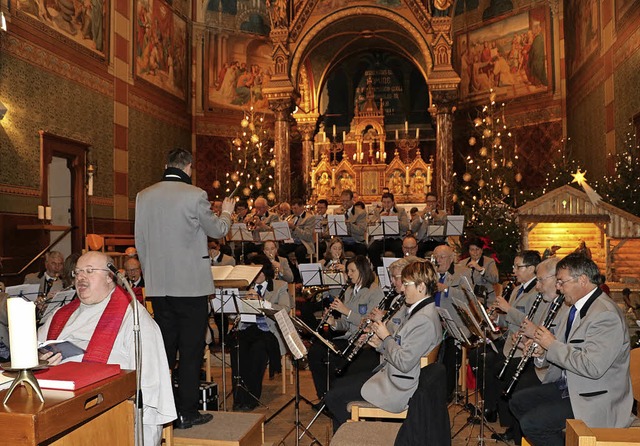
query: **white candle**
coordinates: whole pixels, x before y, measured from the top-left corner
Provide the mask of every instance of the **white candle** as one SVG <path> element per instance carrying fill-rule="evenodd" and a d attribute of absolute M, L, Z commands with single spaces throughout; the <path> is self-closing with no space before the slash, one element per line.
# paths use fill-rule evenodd
<path fill-rule="evenodd" d="M 34 302 L 27 301 L 21 298 L 14 297 L 7 300 L 8 318 L 11 358 L 11 367 L 17 369 L 26 369 L 38 366 L 38 359 L 35 308 Z"/>
<path fill-rule="evenodd" d="M 399 138 L 399 133 L 397 129 L 395 131 L 395 139 L 398 140 Z"/>
<path fill-rule="evenodd" d="M 332 187 L 335 187 L 335 169 L 333 169 L 332 172 L 332 176 L 331 183 Z"/>
<path fill-rule="evenodd" d="M 405 133 L 409 132 L 408 131 L 408 121 L 405 121 L 404 125 Z"/>
<path fill-rule="evenodd" d="M 312 171 L 311 176 L 311 187 L 314 188 L 315 188 L 316 182 L 316 175 L 315 171 Z"/>
<path fill-rule="evenodd" d="M 326 143 L 326 134 L 327 133 L 323 132 L 323 143 Z"/>
<path fill-rule="evenodd" d="M 337 136 L 336 135 L 336 126 L 334 123 L 333 128 L 333 137 Z"/>
<path fill-rule="evenodd" d="M 419 128 L 416 128 L 416 139 L 419 139 Z"/>
<path fill-rule="evenodd" d="M 51 221 L 52 217 L 52 210 L 50 206 L 47 206 L 45 209 L 45 219 L 49 221 Z"/>
<path fill-rule="evenodd" d="M 346 131 L 343 131 L 343 133 L 342 137 L 343 143 L 346 139 Z"/>
<path fill-rule="evenodd" d="M 88 183 L 88 193 L 87 191 L 88 196 L 93 196 L 93 174 L 89 174 Z"/>
<path fill-rule="evenodd" d="M 40 205 L 38 207 L 38 219 L 40 220 L 44 220 L 45 213 L 44 206 Z"/>

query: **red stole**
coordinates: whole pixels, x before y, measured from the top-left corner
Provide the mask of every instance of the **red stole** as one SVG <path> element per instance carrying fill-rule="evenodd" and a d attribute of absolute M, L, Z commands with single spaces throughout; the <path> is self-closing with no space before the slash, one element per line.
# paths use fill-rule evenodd
<path fill-rule="evenodd" d="M 90 340 L 83 358 L 83 362 L 93 362 L 106 364 L 109 357 L 126 311 L 131 299 L 119 286 L 116 286 L 109 302 L 105 308 L 101 317 Z M 53 316 L 47 335 L 47 340 L 56 340 L 70 317 L 80 307 L 80 300 L 75 298 L 72 302 L 59 309 Z"/>

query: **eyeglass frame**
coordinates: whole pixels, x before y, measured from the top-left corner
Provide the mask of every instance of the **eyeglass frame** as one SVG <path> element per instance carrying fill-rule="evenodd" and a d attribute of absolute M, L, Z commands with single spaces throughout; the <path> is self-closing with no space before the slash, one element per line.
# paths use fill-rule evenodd
<path fill-rule="evenodd" d="M 551 274 L 549 275 L 548 275 L 544 277 L 540 278 L 536 277 L 536 279 L 540 282 L 541 282 L 547 279 L 552 277 L 556 277 L 556 275 L 555 274 Z"/>
<path fill-rule="evenodd" d="M 74 278 L 78 277 L 80 273 L 84 274 L 87 276 L 91 276 L 96 271 L 103 271 L 110 272 L 110 270 L 105 268 L 88 267 L 86 268 L 77 268 L 71 271 L 71 276 Z"/>
<path fill-rule="evenodd" d="M 564 280 L 557 279 L 556 282 L 556 286 L 561 287 L 563 287 L 566 283 L 579 279 L 579 275 L 578 277 L 572 277 L 568 279 Z"/>
<path fill-rule="evenodd" d="M 515 265 L 515 263 L 512 267 L 513 271 L 514 270 L 522 268 L 526 268 L 534 265 L 529 264 Z"/>
<path fill-rule="evenodd" d="M 403 287 L 405 287 L 413 285 L 415 286 L 416 285 L 415 281 L 410 281 L 406 282 L 402 282 Z"/>

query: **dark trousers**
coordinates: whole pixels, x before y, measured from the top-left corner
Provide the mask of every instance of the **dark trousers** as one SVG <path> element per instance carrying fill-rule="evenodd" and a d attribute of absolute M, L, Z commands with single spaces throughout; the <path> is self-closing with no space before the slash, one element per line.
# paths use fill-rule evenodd
<path fill-rule="evenodd" d="M 457 372 L 462 373 L 466 373 L 466 369 L 461 365 L 462 356 L 461 351 L 455 343 L 455 339 L 449 336 L 444 339 L 443 343 L 442 362 L 446 370 L 446 391 L 447 399 L 451 399 L 457 387 Z"/>
<path fill-rule="evenodd" d="M 328 389 L 332 385 L 336 378 L 336 372 L 345 366 L 346 360 L 331 352 L 327 355 L 328 348 L 319 342 L 315 342 L 310 348 L 308 354 L 309 367 L 312 375 L 318 398 L 323 398 Z M 342 376 L 352 376 L 360 372 L 369 372 L 375 368 L 379 363 L 379 354 L 373 349 L 368 347 L 360 350 L 359 354 L 354 358 L 352 362 L 345 370 Z M 332 341 L 336 348 L 343 351 L 348 342 L 347 340 L 339 339 Z M 329 379 L 329 386 L 326 384 Z"/>
<path fill-rule="evenodd" d="M 524 435 L 533 446 L 563 446 L 565 442 L 563 431 L 566 424 L 566 419 L 574 418 L 569 397 L 562 399 L 561 394 L 554 382 L 517 391 L 513 396 L 509 405 L 512 412 L 519 422 Z"/>
<path fill-rule="evenodd" d="M 203 358 L 203 352 L 208 319 L 208 296 L 196 297 L 185 297 L 157 296 L 151 297 L 154 313 L 154 318 L 162 333 L 169 366 L 173 370 L 176 364 L 177 353 L 179 352 L 180 358 L 178 370 L 178 389 L 176 393 L 176 407 L 179 414 L 189 417 L 194 416 L 198 410 L 200 374 Z"/>
<path fill-rule="evenodd" d="M 383 240 L 374 240 L 370 245 L 368 249 L 369 258 L 375 268 L 383 265 L 382 257 L 385 252 L 389 251 L 393 252 L 395 257 L 403 257 L 402 252 L 402 239 L 387 237 Z"/>
<path fill-rule="evenodd" d="M 477 386 L 483 396 L 485 409 L 490 410 L 497 410 L 498 399 L 501 394 L 503 387 L 503 382 L 498 380 L 492 373 L 493 367 L 498 367 L 497 374 L 502 366 L 505 358 L 502 352 L 504 341 L 500 339 L 493 342 L 499 353 L 496 353 L 488 344 L 486 347 L 486 358 L 485 360 L 485 347 L 483 344 L 469 351 L 468 355 L 468 359 L 476 378 Z M 483 379 L 486 367 L 487 377 Z"/>
<path fill-rule="evenodd" d="M 361 389 L 364 384 L 373 374 L 371 370 L 356 373 L 336 380 L 333 386 L 326 395 L 325 400 L 327 408 L 333 416 L 333 430 L 335 434 L 338 428 L 350 418 L 350 414 L 347 409 L 348 403 L 354 401 L 362 401 Z"/>
<path fill-rule="evenodd" d="M 258 403 L 257 399 L 261 398 L 263 376 L 270 358 L 270 352 L 273 352 L 274 342 L 277 349 L 277 340 L 271 332 L 266 332 L 259 329 L 256 324 L 251 324 L 246 328 L 238 331 L 235 335 L 235 340 L 238 344 L 239 354 L 234 347 L 231 351 L 231 364 L 234 381 L 234 406 L 246 405 L 254 408 Z M 240 377 L 239 383 L 235 378 Z"/>

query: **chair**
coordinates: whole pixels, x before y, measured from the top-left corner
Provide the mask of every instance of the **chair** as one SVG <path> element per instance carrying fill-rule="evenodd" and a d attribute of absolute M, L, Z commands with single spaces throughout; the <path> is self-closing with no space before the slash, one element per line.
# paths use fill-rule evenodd
<path fill-rule="evenodd" d="M 640 429 L 636 428 L 589 428 L 582 420 L 574 419 L 568 419 L 566 431 L 566 446 L 608 446 L 623 445 L 627 446 L 640 445 Z"/>
<path fill-rule="evenodd" d="M 87 234 L 85 241 L 85 251 L 100 251 L 104 252 L 105 240 L 103 236 L 96 234 Z"/>
<path fill-rule="evenodd" d="M 446 398 L 446 388 L 443 384 L 446 379 L 445 367 L 441 364 L 429 364 L 421 370 L 418 387 L 410 400 L 406 418 L 402 423 L 384 422 L 352 422 L 343 424 L 338 430 L 331 441 L 331 446 L 353 446 L 365 444 L 372 446 L 384 445 L 407 446 L 430 445 L 449 446 L 451 442 L 449 427 L 449 417 Z"/>
<path fill-rule="evenodd" d="M 640 406 L 640 348 L 636 348 L 631 350 L 630 355 L 630 375 L 632 383 L 632 391 L 634 398 Z"/>
<path fill-rule="evenodd" d="M 405 419 L 407 416 L 407 410 L 397 413 L 389 412 L 378 407 L 366 401 L 356 401 L 348 403 L 347 410 L 351 412 L 351 421 L 358 421 L 362 418 L 395 419 Z M 420 367 L 424 369 L 426 367 L 430 364 L 436 364 L 441 344 L 440 344 L 425 356 L 420 359 L 421 364 Z"/>

